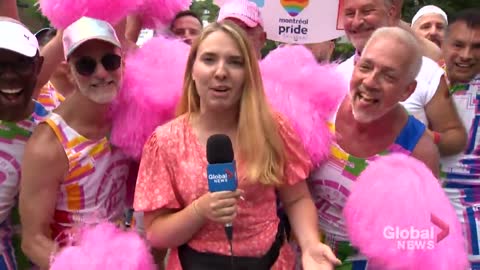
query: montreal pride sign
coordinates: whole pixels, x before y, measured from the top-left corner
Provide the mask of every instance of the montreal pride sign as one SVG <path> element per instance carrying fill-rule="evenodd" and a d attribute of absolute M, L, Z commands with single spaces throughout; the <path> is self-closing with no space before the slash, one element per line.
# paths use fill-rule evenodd
<path fill-rule="evenodd" d="M 294 44 L 304 44 L 321 42 L 337 38 L 344 35 L 343 27 L 343 23 L 340 19 L 339 14 L 343 0 L 249 0 L 256 4 L 260 9 L 268 39 L 280 42 Z M 219 6 L 230 0 L 215 0 L 215 4 Z"/>

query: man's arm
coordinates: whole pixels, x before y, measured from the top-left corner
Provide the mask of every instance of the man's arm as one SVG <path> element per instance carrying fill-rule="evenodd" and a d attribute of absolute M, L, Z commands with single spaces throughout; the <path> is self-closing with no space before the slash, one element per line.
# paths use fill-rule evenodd
<path fill-rule="evenodd" d="M 22 251 L 41 269 L 48 269 L 50 257 L 57 249 L 55 242 L 51 239 L 50 226 L 53 217 L 57 199 L 59 187 L 68 170 L 68 161 L 63 149 L 57 140 L 52 130 L 46 124 L 41 124 L 36 130 L 28 142 L 25 149 L 24 159 L 22 163 L 22 175 L 20 187 L 20 192 L 19 205 L 22 228 Z"/>
<path fill-rule="evenodd" d="M 127 17 L 125 35 L 126 39 L 130 41 L 131 42 L 136 43 L 142 29 L 142 22 L 140 16 L 136 15 L 130 15 Z"/>
<path fill-rule="evenodd" d="M 436 62 L 439 62 L 443 58 L 441 50 L 436 44 L 426 38 L 422 37 L 416 36 L 422 50 L 424 56 L 429 58 Z"/>
<path fill-rule="evenodd" d="M 63 30 L 58 30 L 55 36 L 41 49 L 40 54 L 44 57 L 44 61 L 40 72 L 37 79 L 36 88 L 32 98 L 37 98 L 38 95 L 43 86 L 50 80 L 50 78 L 62 61 L 65 61 L 64 57 L 63 46 L 62 42 Z"/>
<path fill-rule="evenodd" d="M 0 16 L 9 17 L 16 20 L 20 21 L 19 14 L 18 15 L 17 1 L 15 0 L 1 0 L 0 3 Z"/>
<path fill-rule="evenodd" d="M 447 84 L 442 76 L 437 90 L 435 94 L 425 107 L 425 112 L 432 131 L 440 133 L 440 140 L 437 145 L 442 156 L 447 156 L 459 153 L 465 149 L 467 142 L 467 133 L 461 121 L 455 106 L 449 93 Z"/>
<path fill-rule="evenodd" d="M 423 162 L 432 172 L 438 179 L 439 173 L 439 169 L 440 165 L 439 160 L 439 154 L 438 149 L 433 142 L 432 138 L 425 132 L 418 142 L 415 148 L 412 153 L 412 156 Z"/>

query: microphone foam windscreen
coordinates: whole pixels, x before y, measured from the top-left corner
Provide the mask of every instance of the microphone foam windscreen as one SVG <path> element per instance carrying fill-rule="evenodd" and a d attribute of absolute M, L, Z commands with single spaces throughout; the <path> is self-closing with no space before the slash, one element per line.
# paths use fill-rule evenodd
<path fill-rule="evenodd" d="M 209 137 L 207 141 L 206 153 L 207 155 L 207 160 L 209 164 L 224 163 L 228 163 L 234 161 L 234 154 L 232 144 L 230 139 L 227 135 L 223 134 L 216 134 Z"/>

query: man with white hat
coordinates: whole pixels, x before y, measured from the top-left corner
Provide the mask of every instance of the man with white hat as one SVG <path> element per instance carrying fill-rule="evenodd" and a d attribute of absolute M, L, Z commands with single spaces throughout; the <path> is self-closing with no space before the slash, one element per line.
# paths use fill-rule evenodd
<path fill-rule="evenodd" d="M 436 6 L 432 5 L 428 5 L 421 8 L 414 16 L 411 23 L 411 26 L 417 36 L 426 38 L 434 43 L 439 47 L 441 47 L 444 37 L 446 27 L 448 22 L 447 14 L 443 10 Z"/>
<path fill-rule="evenodd" d="M 264 30 L 264 26 L 260 11 L 256 4 L 248 0 L 231 0 L 223 5 L 220 9 L 217 21 L 220 22 L 227 20 L 232 22 L 236 24 L 242 28 L 247 34 L 256 52 L 258 59 L 261 59 L 261 50 L 264 46 L 266 41 L 266 34 Z"/>
<path fill-rule="evenodd" d="M 70 67 L 76 86 L 74 92 L 37 127 L 25 149 L 25 158 L 22 165 L 22 176 L 20 192 L 20 213 L 22 224 L 22 250 L 32 261 L 42 269 L 48 269 L 50 256 L 76 232 L 74 227 L 106 220 L 122 223 L 124 211 L 126 207 L 126 187 L 129 170 L 129 160 L 120 152 L 111 146 L 107 138 L 111 124 L 107 115 L 111 103 L 118 93 L 122 80 L 122 48 L 112 26 L 104 21 L 83 17 L 66 28 L 63 34 L 64 56 Z"/>
<path fill-rule="evenodd" d="M 22 161 L 26 142 L 32 133 L 39 120 L 47 115 L 45 108 L 31 98 L 43 60 L 39 53 L 38 43 L 34 35 L 23 25 L 18 21 L 5 17 L 0 17 L 0 235 L 2 235 L 0 242 L 0 269 L 17 269 L 11 239 L 13 231 L 10 222 L 12 208 L 16 205 L 20 181 L 20 165 Z"/>

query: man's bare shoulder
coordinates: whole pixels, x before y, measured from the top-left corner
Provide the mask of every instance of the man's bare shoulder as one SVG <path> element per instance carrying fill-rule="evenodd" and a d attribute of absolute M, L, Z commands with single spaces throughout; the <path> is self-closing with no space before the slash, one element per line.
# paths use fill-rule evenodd
<path fill-rule="evenodd" d="M 20 200 L 24 201 L 26 195 L 29 199 L 40 189 L 57 188 L 60 183 L 68 171 L 69 165 L 68 159 L 64 150 L 60 142 L 57 138 L 53 130 L 46 124 L 42 122 L 35 130 L 27 143 L 22 164 L 22 174 Z"/>
<path fill-rule="evenodd" d="M 28 141 L 25 150 L 25 158 L 29 160 L 41 160 L 41 163 L 58 161 L 63 159 L 67 160 L 64 150 L 59 140 L 53 130 L 46 123 L 42 123 L 37 126 L 32 135 Z"/>

